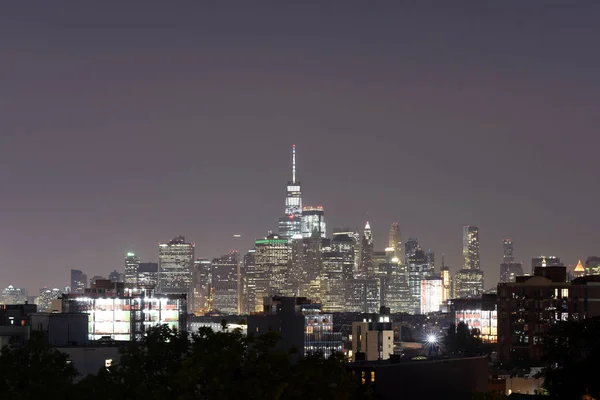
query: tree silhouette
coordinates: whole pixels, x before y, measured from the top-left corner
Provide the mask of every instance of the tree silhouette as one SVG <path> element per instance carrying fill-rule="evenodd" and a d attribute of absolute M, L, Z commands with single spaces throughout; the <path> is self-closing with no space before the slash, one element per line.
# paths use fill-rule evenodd
<path fill-rule="evenodd" d="M 72 388 L 74 379 L 77 375 L 76 369 L 68 360 L 67 355 L 48 345 L 45 340 L 43 333 L 33 330 L 29 341 L 23 346 L 4 346 L 0 353 L 0 398 L 13 400 L 44 398 L 60 398 Z"/>
<path fill-rule="evenodd" d="M 585 394 L 590 398 L 600 398 L 600 382 L 597 375 L 598 367 L 598 361 L 600 357 L 600 318 L 596 317 L 577 322 L 564 322 L 555 325 L 544 338 L 543 345 L 543 359 L 545 366 L 542 374 L 545 378 L 544 386 L 552 397 L 559 399 L 581 399 Z"/>

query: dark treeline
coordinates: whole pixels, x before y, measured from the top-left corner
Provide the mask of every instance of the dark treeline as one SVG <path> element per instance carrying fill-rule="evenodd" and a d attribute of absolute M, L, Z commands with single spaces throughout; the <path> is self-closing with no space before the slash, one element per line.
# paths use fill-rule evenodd
<path fill-rule="evenodd" d="M 43 337 L 33 336 L 24 347 L 4 347 L 0 355 L 0 398 L 13 400 L 44 398 L 58 399 L 115 400 L 139 399 L 150 400 L 239 399 L 368 399 L 372 397 L 367 388 L 358 385 L 344 366 L 343 355 L 336 355 L 326 359 L 320 354 L 304 357 L 275 350 L 279 335 L 274 333 L 258 336 L 244 336 L 240 330 L 217 332 L 204 328 L 193 334 L 175 332 L 164 326 L 152 329 L 141 342 L 133 342 L 123 348 L 120 362 L 108 368 L 103 368 L 94 376 L 78 377 L 75 366 L 68 362 L 66 355 L 46 344 Z"/>

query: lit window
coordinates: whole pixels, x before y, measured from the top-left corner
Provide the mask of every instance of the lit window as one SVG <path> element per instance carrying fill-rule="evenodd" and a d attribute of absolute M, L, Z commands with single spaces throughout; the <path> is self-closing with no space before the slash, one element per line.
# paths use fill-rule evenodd
<path fill-rule="evenodd" d="M 568 298 L 569 294 L 569 290 L 567 289 L 561 289 L 561 297 L 566 298 Z"/>

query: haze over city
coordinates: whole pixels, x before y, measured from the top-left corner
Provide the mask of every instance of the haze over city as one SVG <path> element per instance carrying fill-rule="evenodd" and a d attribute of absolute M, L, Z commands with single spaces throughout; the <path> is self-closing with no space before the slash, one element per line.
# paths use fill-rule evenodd
<path fill-rule="evenodd" d="M 270 230 L 277 231 L 277 219 L 283 214 L 286 182 L 291 179 L 291 146 L 297 145 L 298 180 L 302 182 L 303 203 L 324 206 L 328 229 L 344 226 L 361 230 L 368 219 L 373 230 L 375 249 L 384 250 L 391 222 L 398 221 L 404 239 L 416 236 L 424 249 L 434 249 L 439 266 L 442 253 L 454 272 L 462 266 L 462 224 L 480 226 L 481 266 L 486 275 L 486 289 L 497 283 L 504 237 L 513 239 L 516 258 L 527 267 L 532 257 L 552 253 L 569 265 L 598 253 L 597 166 L 600 53 L 596 52 L 600 3 L 580 1 L 578 9 L 549 0 L 544 7 L 508 2 L 472 6 L 395 3 L 369 7 L 354 1 L 305 4 L 273 3 L 261 8 L 244 3 L 180 2 L 177 8 L 158 1 L 107 1 L 90 6 L 60 1 L 4 4 L 0 17 L 2 47 L 0 113 L 0 173 L 4 220 L 0 232 L 2 287 L 10 284 L 36 292 L 41 286 L 62 287 L 69 283 L 69 269 L 84 269 L 91 277 L 122 268 L 125 253 L 133 250 L 145 261 L 158 261 L 158 245 L 180 234 L 196 244 L 196 256 L 212 258 L 236 248 L 243 253 Z"/>

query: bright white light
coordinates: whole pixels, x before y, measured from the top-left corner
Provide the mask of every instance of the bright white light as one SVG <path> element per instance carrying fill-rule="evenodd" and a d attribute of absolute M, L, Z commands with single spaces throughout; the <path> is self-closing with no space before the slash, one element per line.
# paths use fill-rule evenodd
<path fill-rule="evenodd" d="M 434 335 L 428 335 L 427 339 L 428 343 L 433 344 L 437 342 L 437 337 Z"/>

